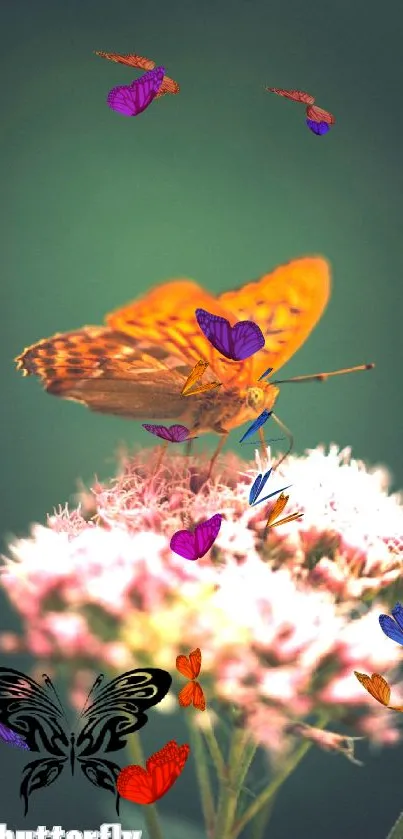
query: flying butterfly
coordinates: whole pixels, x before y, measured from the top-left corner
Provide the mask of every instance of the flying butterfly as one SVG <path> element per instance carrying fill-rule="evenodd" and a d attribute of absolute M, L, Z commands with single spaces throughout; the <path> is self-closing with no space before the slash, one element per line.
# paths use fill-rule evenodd
<path fill-rule="evenodd" d="M 125 116 L 136 116 L 146 110 L 156 96 L 161 86 L 164 75 L 164 67 L 159 67 L 148 72 L 128 85 L 123 85 L 117 86 L 110 90 L 107 99 L 108 106 L 113 110 Z"/>
<path fill-rule="evenodd" d="M 279 394 L 278 382 L 266 381 L 256 384 L 261 370 L 270 366 L 275 373 L 303 344 L 323 313 L 330 295 L 330 273 L 328 263 L 320 257 L 305 257 L 286 264 L 235 291 L 222 292 L 217 299 L 190 280 L 177 280 L 158 286 L 139 299 L 108 315 L 105 326 L 88 326 L 41 340 L 24 350 L 16 359 L 17 367 L 25 376 L 38 375 L 48 393 L 82 403 L 93 411 L 141 420 L 176 420 L 189 427 L 193 434 L 216 433 L 222 437 L 210 464 L 210 471 L 228 433 L 266 410 L 271 411 Z M 195 317 L 195 308 L 213 311 L 227 320 L 254 319 L 264 336 L 265 344 L 259 352 L 244 361 L 231 362 L 217 353 L 201 331 Z M 194 367 L 201 358 L 208 363 L 216 381 L 223 383 L 219 389 L 184 399 L 181 392 Z M 323 380 L 336 373 L 297 377 L 291 381 Z M 374 365 L 363 365 L 352 370 L 368 369 Z"/>
<path fill-rule="evenodd" d="M 155 69 L 157 65 L 153 60 L 141 56 L 137 54 L 123 54 L 109 53 L 102 51 L 95 51 L 95 55 L 106 59 L 110 61 L 134 68 L 149 71 Z M 155 98 L 158 98 L 166 94 L 177 94 L 180 90 L 180 85 L 168 76 L 164 75 L 161 86 Z"/>
<path fill-rule="evenodd" d="M 166 441 L 174 443 L 181 443 L 195 438 L 189 437 L 190 431 L 186 426 L 175 424 L 168 427 L 163 425 L 147 424 L 143 424 L 143 428 L 152 434 Z"/>
<path fill-rule="evenodd" d="M 276 94 L 290 99 L 299 102 L 306 104 L 306 123 L 309 129 L 314 133 L 318 135 L 322 135 L 328 132 L 330 128 L 335 122 L 335 118 L 330 112 L 315 105 L 315 98 L 306 92 L 298 90 L 288 90 L 265 87 L 266 91 L 276 93 Z"/>
<path fill-rule="evenodd" d="M 287 505 L 289 497 L 281 492 L 280 496 L 276 500 L 270 513 L 266 524 L 266 528 L 274 528 L 279 526 L 299 519 L 303 517 L 303 513 L 293 513 L 286 516 L 282 520 L 277 520 Z"/>
<path fill-rule="evenodd" d="M 403 706 L 393 706 L 389 704 L 391 692 L 391 689 L 387 681 L 379 674 L 375 673 L 370 676 L 366 674 L 354 671 L 354 674 L 358 680 L 365 688 L 372 697 L 376 699 L 379 703 L 392 710 L 403 712 Z"/>
<path fill-rule="evenodd" d="M 171 550 L 186 559 L 193 561 L 201 558 L 209 551 L 218 535 L 221 526 L 222 518 L 221 514 L 216 514 L 204 522 L 197 524 L 194 531 L 184 530 L 177 531 L 171 538 L 170 545 Z"/>
<path fill-rule="evenodd" d="M 264 347 L 265 341 L 263 334 L 259 326 L 252 321 L 239 321 L 232 327 L 227 319 L 198 308 L 195 312 L 197 322 L 203 333 L 215 349 L 226 358 L 233 361 L 243 361 L 255 354 Z"/>
<path fill-rule="evenodd" d="M 23 770 L 20 794 L 24 802 L 24 816 L 28 811 L 28 800 L 33 791 L 53 784 L 68 765 L 73 775 L 77 763 L 86 778 L 95 786 L 116 793 L 116 780 L 121 770 L 117 764 L 98 755 L 121 750 L 126 746 L 128 736 L 143 727 L 147 721 L 145 711 L 160 702 L 168 692 L 172 682 L 170 674 L 164 670 L 153 668 L 131 670 L 113 679 L 103 687 L 103 675 L 98 676 L 91 689 L 79 719 L 81 729 L 77 734 L 69 731 L 64 710 L 51 680 L 47 675 L 43 675 L 44 687 L 20 671 L 0 666 L 0 723 L 8 726 L 25 740 L 27 748 L 33 752 L 46 752 L 48 756 L 28 763 Z M 119 807 L 119 796 L 116 802 L 117 812 Z"/>
<path fill-rule="evenodd" d="M 140 805 L 149 805 L 163 797 L 171 788 L 183 770 L 190 752 L 189 744 L 178 745 L 175 740 L 171 740 L 161 749 L 148 758 L 145 769 L 138 765 L 130 765 L 122 769 L 118 777 L 116 786 L 119 795 L 123 798 Z"/>
<path fill-rule="evenodd" d="M 221 382 L 210 382 L 194 387 L 195 383 L 201 379 L 209 364 L 201 359 L 194 366 L 182 388 L 181 395 L 186 396 L 195 395 L 207 392 L 221 386 Z"/>
<path fill-rule="evenodd" d="M 206 710 L 206 702 L 204 693 L 197 679 L 201 671 L 202 657 L 200 648 L 196 648 L 188 656 L 184 655 L 177 656 L 176 661 L 176 668 L 178 672 L 189 680 L 180 691 L 178 695 L 178 701 L 181 707 L 187 707 L 193 704 L 196 709 L 202 711 Z"/>
<path fill-rule="evenodd" d="M 18 734 L 0 722 L 0 740 L 3 742 L 15 747 L 20 748 L 25 750 L 29 750 L 29 748 L 24 737 L 22 737 Z"/>

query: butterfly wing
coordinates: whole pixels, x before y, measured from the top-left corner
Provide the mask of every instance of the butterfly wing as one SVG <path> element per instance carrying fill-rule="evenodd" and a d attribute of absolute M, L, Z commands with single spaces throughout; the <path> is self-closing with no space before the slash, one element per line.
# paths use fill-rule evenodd
<path fill-rule="evenodd" d="M 261 427 L 262 427 L 270 416 L 272 412 L 265 409 L 261 413 L 254 421 L 249 427 L 243 435 L 239 442 L 242 443 L 246 439 L 251 436 Z"/>
<path fill-rule="evenodd" d="M 204 693 L 202 688 L 199 683 L 196 681 L 192 683 L 194 688 L 192 697 L 193 705 L 197 710 L 204 711 L 206 708 L 206 701 Z"/>
<path fill-rule="evenodd" d="M 266 527 L 270 526 L 281 514 L 285 508 L 290 497 L 283 493 L 282 492 L 276 500 L 272 509 L 268 517 Z"/>
<path fill-rule="evenodd" d="M 258 280 L 247 284 L 238 290 L 225 292 L 219 296 L 218 301 L 224 307 L 237 319 L 252 319 L 260 328 L 265 338 L 265 346 L 255 355 L 238 367 L 237 380 L 239 386 L 255 383 L 264 364 L 276 370 L 283 366 L 304 342 L 321 316 L 330 295 L 330 273 L 328 263 L 320 257 L 308 257 L 295 260 L 279 267 L 272 273 L 265 275 Z"/>
<path fill-rule="evenodd" d="M 220 529 L 222 520 L 222 516 L 220 514 L 216 514 L 206 521 L 197 525 L 196 526 L 194 535 L 195 539 L 195 547 L 197 555 L 197 558 L 201 558 L 209 551 L 216 539 Z"/>
<path fill-rule="evenodd" d="M 313 121 L 318 122 L 324 122 L 332 126 L 335 122 L 335 117 L 328 111 L 317 106 L 312 104 L 306 108 L 306 114 L 307 118 Z"/>
<path fill-rule="evenodd" d="M 394 619 L 387 615 L 383 614 L 379 616 L 379 621 L 381 628 L 385 635 L 399 644 L 403 645 L 403 631 Z"/>
<path fill-rule="evenodd" d="M 95 54 L 108 60 L 138 69 L 142 69 L 147 71 L 152 70 L 156 67 L 156 63 L 150 59 L 134 54 L 130 54 L 122 55 L 114 53 L 108 53 L 101 51 L 95 51 Z M 163 81 L 156 97 L 157 98 L 166 94 L 177 94 L 180 90 L 180 85 L 168 76 L 164 75 Z"/>
<path fill-rule="evenodd" d="M 181 707 L 188 707 L 192 704 L 193 700 L 194 692 L 195 688 L 195 684 L 193 681 L 189 681 L 183 686 L 178 695 L 178 702 Z"/>
<path fill-rule="evenodd" d="M 95 787 L 107 790 L 115 794 L 117 793 L 116 784 L 121 771 L 121 767 L 113 762 L 102 758 L 92 757 L 78 758 L 78 763 L 84 775 Z M 116 811 L 119 815 L 119 793 L 116 796 Z"/>
<path fill-rule="evenodd" d="M 95 756 L 100 752 L 110 752 L 117 751 L 125 747 L 129 735 L 143 727 L 148 721 L 145 711 L 160 702 L 168 692 L 173 679 L 167 671 L 156 668 L 139 668 L 125 673 L 108 682 L 104 687 L 97 687 L 102 684 L 100 677 L 96 680 L 93 690 L 95 694 L 94 701 L 81 714 L 82 729 L 76 738 L 78 759 Z"/>
<path fill-rule="evenodd" d="M 265 90 L 269 92 L 272 92 L 280 96 L 290 99 L 294 101 L 301 102 L 309 105 L 313 104 L 315 100 L 313 96 L 303 91 L 295 89 L 280 89 L 272 87 L 266 87 Z"/>
<path fill-rule="evenodd" d="M 0 740 L 5 743 L 25 750 L 29 750 L 28 746 L 25 739 L 15 732 L 0 722 Z"/>
<path fill-rule="evenodd" d="M 375 673 L 370 676 L 354 670 L 354 674 L 360 683 L 364 686 L 368 693 L 380 703 L 387 707 L 389 706 L 390 696 L 391 692 L 389 684 L 381 675 Z"/>
<path fill-rule="evenodd" d="M 202 656 L 200 648 L 197 648 L 189 653 L 189 657 L 182 655 L 177 656 L 176 661 L 176 668 L 182 675 L 191 680 L 197 678 L 201 670 Z"/>
<path fill-rule="evenodd" d="M 66 756 L 65 758 L 44 758 L 31 762 L 25 766 L 22 775 L 22 780 L 20 788 L 20 795 L 24 802 L 24 816 L 27 815 L 30 795 L 36 790 L 49 786 L 55 782 L 62 772 L 68 759 Z"/>
<path fill-rule="evenodd" d="M 189 429 L 185 426 L 177 424 L 171 425 L 169 428 L 162 425 L 143 424 L 143 427 L 149 432 L 167 441 L 175 443 L 183 442 L 189 438 Z"/>
<path fill-rule="evenodd" d="M 164 67 L 158 67 L 147 72 L 127 86 L 117 86 L 110 91 L 107 98 L 107 103 L 110 108 L 126 116 L 136 116 L 143 112 L 152 102 L 161 86 L 164 74 Z"/>
<path fill-rule="evenodd" d="M 53 702 L 48 690 L 40 685 L 34 680 L 20 671 L 10 668 L 0 667 L 0 723 L 8 727 L 26 741 L 26 747 L 31 751 L 37 752 L 44 750 L 56 757 L 64 757 L 70 744 L 70 740 L 64 729 L 64 716 L 62 710 Z"/>
<path fill-rule="evenodd" d="M 153 788 L 152 776 L 143 767 L 136 765 L 130 765 L 125 767 L 121 770 L 117 779 L 117 791 L 121 797 L 139 805 L 146 805 L 151 804 L 156 800 Z"/>
<path fill-rule="evenodd" d="M 151 775 L 154 793 L 154 800 L 157 800 L 167 793 L 182 772 L 188 758 L 190 752 L 190 748 L 188 744 L 179 745 L 173 740 L 167 743 L 162 749 L 150 756 L 146 763 L 147 772 Z"/>
<path fill-rule="evenodd" d="M 331 126 L 325 122 L 318 122 L 310 119 L 306 119 L 306 123 L 307 127 L 311 130 L 311 132 L 318 136 L 322 136 L 330 131 Z"/>
<path fill-rule="evenodd" d="M 196 544 L 194 534 L 187 530 L 180 530 L 173 535 L 170 541 L 170 549 L 182 557 L 191 561 L 198 559 Z"/>

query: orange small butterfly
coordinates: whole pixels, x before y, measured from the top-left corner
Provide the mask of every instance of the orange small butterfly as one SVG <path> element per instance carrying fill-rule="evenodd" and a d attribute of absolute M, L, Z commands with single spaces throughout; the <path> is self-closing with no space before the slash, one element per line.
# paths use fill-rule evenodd
<path fill-rule="evenodd" d="M 391 692 L 390 684 L 379 674 L 375 673 L 371 676 L 354 670 L 354 675 L 370 694 L 374 698 L 381 704 L 393 710 L 403 712 L 403 706 L 392 706 L 389 704 Z"/>
<path fill-rule="evenodd" d="M 273 528 L 286 523 L 299 519 L 303 517 L 303 513 L 293 513 L 285 517 L 279 521 L 275 521 L 281 514 L 285 508 L 290 497 L 282 492 L 275 502 L 267 520 L 266 528 Z"/>
<path fill-rule="evenodd" d="M 190 652 L 189 657 L 182 655 L 177 656 L 176 661 L 176 667 L 180 674 L 191 680 L 180 690 L 178 697 L 179 704 L 183 707 L 187 707 L 192 704 L 197 710 L 204 711 L 206 708 L 206 702 L 204 693 L 200 685 L 196 680 L 200 673 L 201 668 L 202 656 L 200 647 Z"/>
<path fill-rule="evenodd" d="M 209 364 L 201 359 L 194 367 L 187 379 L 180 394 L 188 396 L 207 392 L 221 386 L 221 382 L 213 382 L 202 384 L 197 387 L 192 389 L 193 385 L 200 379 L 201 379 Z"/>
<path fill-rule="evenodd" d="M 160 750 L 149 757 L 146 763 L 146 769 L 138 765 L 130 765 L 123 768 L 117 777 L 116 786 L 118 794 L 123 798 L 137 804 L 148 805 L 163 797 L 169 790 L 182 772 L 190 752 L 190 748 L 188 744 L 179 745 L 172 739 Z"/>
<path fill-rule="evenodd" d="M 95 51 L 95 54 L 108 60 L 128 66 L 148 71 L 153 69 L 157 66 L 154 61 L 136 54 L 129 54 L 123 55 L 101 51 Z M 179 84 L 169 77 L 165 75 L 161 86 L 155 98 L 158 98 L 166 94 L 177 94 L 180 90 Z"/>

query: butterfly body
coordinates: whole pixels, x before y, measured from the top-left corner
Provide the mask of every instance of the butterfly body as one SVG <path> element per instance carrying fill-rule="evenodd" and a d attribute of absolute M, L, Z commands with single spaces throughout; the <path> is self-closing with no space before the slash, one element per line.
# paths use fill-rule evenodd
<path fill-rule="evenodd" d="M 176 420 L 199 434 L 211 431 L 223 433 L 253 419 L 264 410 L 271 411 L 278 394 L 278 388 L 267 381 L 256 384 L 262 370 L 270 366 L 274 373 L 284 364 L 305 340 L 325 308 L 330 293 L 330 277 L 327 263 L 322 258 L 308 257 L 289 263 L 235 291 L 227 291 L 215 298 L 191 280 L 176 280 L 156 287 L 139 299 L 108 315 L 105 326 L 90 326 L 44 339 L 27 348 L 16 360 L 18 368 L 26 375 L 38 375 L 49 393 L 84 404 L 93 411 L 141 420 Z M 224 318 L 233 326 L 237 321 L 254 320 L 265 337 L 265 346 L 247 360 L 233 361 L 222 356 L 211 344 L 200 329 L 195 316 L 196 309 L 202 309 Z M 210 366 L 203 379 L 220 382 L 221 386 L 206 393 L 183 397 L 181 392 L 194 367 L 202 359 Z"/>
<path fill-rule="evenodd" d="M 126 745 L 128 736 L 145 725 L 147 721 L 145 710 L 158 703 L 167 693 L 173 680 L 167 671 L 154 668 L 133 670 L 116 677 L 103 687 L 103 676 L 96 679 L 80 718 L 81 729 L 78 733 L 68 731 L 64 712 L 52 683 L 48 677 L 44 676 L 44 688 L 31 678 L 16 670 L 0 667 L 0 723 L 8 726 L 25 739 L 28 749 L 33 752 L 44 752 L 50 755 L 28 763 L 23 770 L 20 792 L 27 814 L 29 796 L 34 791 L 52 784 L 69 764 L 73 775 L 77 764 L 89 781 L 97 787 L 116 793 L 116 781 L 121 767 L 99 754 L 121 750 Z"/>

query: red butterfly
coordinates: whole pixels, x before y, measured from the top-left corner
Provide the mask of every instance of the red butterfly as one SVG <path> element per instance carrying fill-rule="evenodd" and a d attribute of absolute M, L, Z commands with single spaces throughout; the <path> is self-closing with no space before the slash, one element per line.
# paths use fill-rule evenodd
<path fill-rule="evenodd" d="M 200 648 L 196 648 L 194 651 L 190 652 L 189 657 L 182 655 L 177 656 L 176 661 L 176 668 L 181 674 L 190 680 L 184 686 L 179 693 L 178 698 L 179 704 L 183 707 L 187 707 L 192 704 L 197 709 L 203 711 L 206 709 L 206 700 L 202 689 L 199 683 L 195 680 L 200 674 L 202 657 Z"/>
<path fill-rule="evenodd" d="M 178 745 L 175 740 L 171 740 L 161 749 L 150 756 L 146 762 L 146 769 L 138 765 L 130 765 L 123 768 L 117 777 L 116 786 L 120 796 L 136 804 L 148 805 L 153 803 L 165 795 L 173 785 L 182 772 L 190 752 L 189 744 Z"/>

